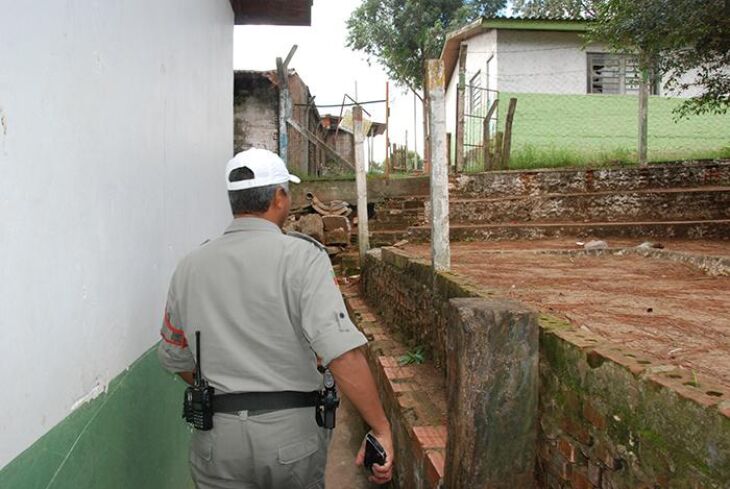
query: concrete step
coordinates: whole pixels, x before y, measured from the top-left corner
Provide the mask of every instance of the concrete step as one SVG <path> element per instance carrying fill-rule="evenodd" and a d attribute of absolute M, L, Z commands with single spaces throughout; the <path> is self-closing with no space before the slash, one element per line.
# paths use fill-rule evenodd
<path fill-rule="evenodd" d="M 496 198 L 458 199 L 450 200 L 450 221 L 455 224 L 469 224 L 511 222 L 603 222 L 701 220 L 730 219 L 730 187 L 702 187 L 704 188 L 652 189 L 630 192 L 605 192 L 519 196 Z"/>
<path fill-rule="evenodd" d="M 644 222 L 544 223 L 450 225 L 450 237 L 451 241 L 509 240 L 524 239 L 528 240 L 568 236 L 581 238 L 624 237 L 645 239 L 668 238 L 703 239 L 730 239 L 730 219 L 715 220 Z M 431 226 L 422 226 L 409 228 L 407 239 L 413 242 L 425 242 L 430 240 Z"/>
<path fill-rule="evenodd" d="M 421 210 L 424 208 L 425 202 L 428 198 L 427 196 L 420 196 L 412 196 L 393 198 L 388 198 L 381 201 L 376 204 L 377 210 L 387 210 L 391 209 L 400 210 Z"/>
<path fill-rule="evenodd" d="M 370 245 L 372 248 L 391 245 L 405 239 L 410 239 L 408 229 L 404 229 L 400 230 L 370 230 Z M 357 240 L 354 240 L 356 245 Z"/>
<path fill-rule="evenodd" d="M 548 170 L 506 171 L 459 175 L 451 178 L 450 189 L 453 197 L 506 197 L 520 195 L 540 195 L 564 193 L 587 193 L 609 191 L 620 191 L 629 192 L 650 189 L 693 188 L 708 186 L 730 186 L 730 161 L 726 160 L 655 164 L 644 167 L 623 167 L 592 169 L 588 168 L 577 169 L 573 168 Z"/>

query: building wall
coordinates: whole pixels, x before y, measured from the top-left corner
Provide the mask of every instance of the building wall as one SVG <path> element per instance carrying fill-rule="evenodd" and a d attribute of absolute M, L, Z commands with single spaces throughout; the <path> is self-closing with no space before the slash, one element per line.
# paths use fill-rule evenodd
<path fill-rule="evenodd" d="M 253 147 L 266 149 L 278 153 L 278 89 L 267 76 L 252 76 L 250 72 L 239 72 L 234 75 L 234 153 Z"/>
<path fill-rule="evenodd" d="M 228 0 L 176 0 L 107 2 L 72 0 L 64 2 L 7 2 L 0 18 L 0 95 L 0 327 L 0 370 L 5 373 L 4 387 L 13 400 L 3 404 L 0 422 L 0 468 L 9 462 L 39 438 L 107 388 L 110 382 L 157 342 L 169 277 L 178 259 L 204 240 L 221 232 L 229 218 L 222 173 L 232 145 L 232 60 L 233 14 Z M 90 434 L 104 421 L 118 436 L 113 440 L 99 436 L 92 451 L 105 461 L 90 459 L 79 466 L 97 475 L 122 452 L 133 455 L 136 443 L 153 443 L 140 434 L 146 427 L 129 425 L 117 417 L 98 414 L 71 433 Z M 90 404 L 106 409 L 154 411 L 164 392 L 142 383 L 134 389 L 133 404 L 116 406 L 123 397 L 109 393 Z M 58 482 L 69 459 L 63 451 L 47 477 Z M 34 485 L 0 484 L 4 487 L 47 487 L 39 474 Z M 166 454 L 156 451 L 161 460 L 147 459 L 145 469 L 157 463 L 164 465 Z M 126 487 L 122 484 L 92 486 L 67 483 L 65 487 Z M 130 462 L 129 470 L 144 470 Z M 79 445 L 70 443 L 68 455 Z"/>
<path fill-rule="evenodd" d="M 606 52 L 605 48 L 598 45 L 589 45 L 584 51 L 582 47 L 584 42 L 578 33 L 568 32 L 520 31 L 512 30 L 499 30 L 498 35 L 498 54 L 499 60 L 498 85 L 500 91 L 527 93 L 574 94 L 587 94 L 587 52 Z"/>

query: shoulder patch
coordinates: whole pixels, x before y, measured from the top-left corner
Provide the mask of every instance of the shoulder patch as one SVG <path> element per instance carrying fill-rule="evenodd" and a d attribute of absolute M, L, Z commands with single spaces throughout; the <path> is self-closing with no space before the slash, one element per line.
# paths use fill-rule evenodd
<path fill-rule="evenodd" d="M 286 235 L 293 237 L 301 239 L 309 242 L 313 244 L 321 251 L 327 252 L 326 247 L 321 243 L 315 239 L 308 235 L 295 231 L 287 231 Z"/>

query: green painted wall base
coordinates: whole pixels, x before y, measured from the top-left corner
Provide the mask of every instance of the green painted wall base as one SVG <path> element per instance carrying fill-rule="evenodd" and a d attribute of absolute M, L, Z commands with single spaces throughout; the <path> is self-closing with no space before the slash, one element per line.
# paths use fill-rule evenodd
<path fill-rule="evenodd" d="M 183 381 L 163 371 L 158 362 L 153 347 L 110 383 L 107 393 L 84 405 L 65 419 L 0 471 L 0 489 L 188 489 L 192 487 L 187 460 L 190 430 L 180 417 L 184 385 Z"/>

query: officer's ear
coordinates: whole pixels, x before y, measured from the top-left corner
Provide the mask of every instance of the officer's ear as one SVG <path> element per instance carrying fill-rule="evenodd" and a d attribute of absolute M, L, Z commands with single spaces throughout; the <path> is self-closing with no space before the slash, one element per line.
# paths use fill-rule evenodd
<path fill-rule="evenodd" d="M 289 198 L 287 190 L 283 187 L 279 186 L 276 191 L 274 197 L 272 204 L 275 208 L 280 209 L 286 207 Z"/>

